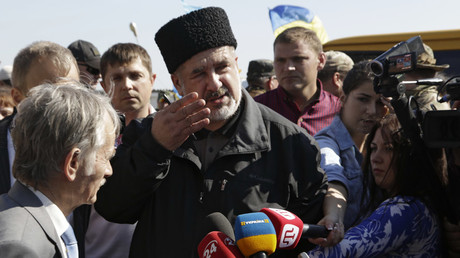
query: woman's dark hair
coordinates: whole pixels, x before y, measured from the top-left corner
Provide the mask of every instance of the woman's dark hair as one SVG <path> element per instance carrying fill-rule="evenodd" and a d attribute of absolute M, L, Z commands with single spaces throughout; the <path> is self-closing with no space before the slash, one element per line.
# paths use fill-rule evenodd
<path fill-rule="evenodd" d="M 373 82 L 374 78 L 374 76 L 371 72 L 369 65 L 369 64 L 371 60 L 364 60 L 354 64 L 353 68 L 348 72 L 344 80 L 342 90 L 345 95 L 347 95 L 353 90 L 363 83 L 368 81 Z"/>
<path fill-rule="evenodd" d="M 419 198 L 429 207 L 437 212 L 438 216 L 442 216 L 446 215 L 445 206 L 443 203 L 446 199 L 444 195 L 444 187 L 447 182 L 445 156 L 442 149 L 428 149 L 423 144 L 410 142 L 404 135 L 399 122 L 395 114 L 389 114 L 376 124 L 368 136 L 365 143 L 365 158 L 362 165 L 364 177 L 364 191 L 369 190 L 369 201 L 362 199 L 361 203 L 364 209 L 368 212 L 372 212 L 385 199 L 396 195 L 411 196 Z M 394 166 L 395 176 L 395 183 L 390 196 L 377 187 L 374 180 L 370 161 L 371 143 L 380 127 L 383 140 L 391 143 L 393 147 L 393 154 L 390 166 Z"/>

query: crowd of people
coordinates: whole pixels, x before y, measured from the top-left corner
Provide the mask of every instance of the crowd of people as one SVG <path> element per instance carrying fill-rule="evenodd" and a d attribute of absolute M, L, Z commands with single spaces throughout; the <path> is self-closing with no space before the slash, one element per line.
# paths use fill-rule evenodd
<path fill-rule="evenodd" d="M 232 225 L 238 215 L 272 208 L 290 211 L 305 223 L 323 225 L 328 231 L 327 237 L 302 239 L 293 250 L 276 250 L 270 257 L 419 257 L 460 257 L 460 233 L 458 191 L 460 180 L 460 150 L 429 147 L 409 136 L 392 104 L 394 100 L 375 92 L 370 60 L 354 60 L 340 51 L 324 51 L 315 31 L 301 27 L 288 28 L 278 35 L 273 43 L 274 59 L 257 59 L 248 63 L 247 88 L 242 88 L 237 51 L 237 42 L 225 11 L 217 7 L 208 7 L 174 18 L 160 28 L 155 39 L 178 95 L 162 92 L 155 109 L 149 101 L 156 78 L 149 53 L 137 43 L 116 43 L 102 54 L 90 41 L 78 40 L 65 47 L 46 41 L 33 42 L 18 53 L 12 66 L 3 66 L 0 74 L 0 257 L 202 257 L 196 247 L 210 230 L 208 216 L 219 211 Z M 405 80 L 432 78 L 449 65 L 438 65 L 430 47 L 424 44 L 424 52 L 417 55 L 417 69 L 405 75 Z M 407 88 L 407 95 L 413 96 L 423 110 L 453 108 L 448 104 L 437 103 L 436 87 L 419 85 Z M 104 92 L 95 89 L 99 82 Z"/>

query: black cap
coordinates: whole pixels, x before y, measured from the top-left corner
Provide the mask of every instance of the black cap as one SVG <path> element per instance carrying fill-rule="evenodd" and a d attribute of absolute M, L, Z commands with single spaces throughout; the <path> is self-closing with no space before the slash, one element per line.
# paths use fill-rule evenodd
<path fill-rule="evenodd" d="M 81 62 L 86 64 L 92 68 L 100 70 L 100 61 L 101 57 L 100 53 L 96 47 L 91 43 L 83 40 L 77 40 L 69 45 L 68 48 L 72 53 L 75 58 L 76 58 L 77 62 Z"/>
<path fill-rule="evenodd" d="M 222 8 L 214 7 L 209 7 L 194 11 L 174 19 L 165 24 L 155 35 L 155 40 L 160 50 L 169 72 L 174 73 L 179 66 L 193 56 L 198 53 L 212 48 L 224 46 L 232 46 L 236 48 L 237 42 L 234 36 L 227 16 L 225 12 Z"/>
<path fill-rule="evenodd" d="M 273 64 L 273 61 L 266 59 L 256 59 L 258 60 L 254 60 L 250 61 L 248 68 L 247 75 L 247 79 L 251 80 L 252 79 L 263 77 L 269 77 L 275 75 Z"/>

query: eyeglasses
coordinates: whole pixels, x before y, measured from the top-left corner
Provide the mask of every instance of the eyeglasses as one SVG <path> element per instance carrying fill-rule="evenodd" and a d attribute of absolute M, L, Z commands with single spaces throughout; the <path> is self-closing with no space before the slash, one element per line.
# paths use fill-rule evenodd
<path fill-rule="evenodd" d="M 79 65 L 84 66 L 86 67 L 86 71 L 93 75 L 98 76 L 100 74 L 100 70 L 89 66 L 85 64 L 81 63 L 79 63 Z"/>

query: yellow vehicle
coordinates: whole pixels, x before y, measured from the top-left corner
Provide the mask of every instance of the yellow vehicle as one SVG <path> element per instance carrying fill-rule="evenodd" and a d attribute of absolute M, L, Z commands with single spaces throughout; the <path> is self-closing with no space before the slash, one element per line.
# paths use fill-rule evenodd
<path fill-rule="evenodd" d="M 455 29 L 453 30 L 427 31 L 423 32 L 396 33 L 390 34 L 369 35 L 343 38 L 330 41 L 323 46 L 324 51 L 331 50 L 341 51 L 347 53 L 355 62 L 358 61 L 368 59 L 373 59 L 393 46 L 401 41 L 405 41 L 415 36 L 420 35 L 423 42 L 431 47 L 437 60 L 437 64 L 450 64 L 450 68 L 445 70 L 445 74 L 449 76 L 460 75 L 460 29 Z"/>

